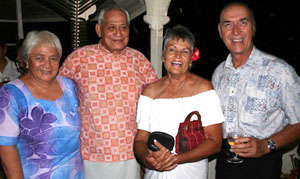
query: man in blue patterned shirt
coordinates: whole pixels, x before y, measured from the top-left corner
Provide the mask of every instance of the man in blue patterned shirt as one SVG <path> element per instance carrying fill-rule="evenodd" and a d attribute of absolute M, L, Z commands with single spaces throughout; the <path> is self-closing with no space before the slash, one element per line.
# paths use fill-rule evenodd
<path fill-rule="evenodd" d="M 300 81 L 294 69 L 284 61 L 276 57 L 259 50 L 253 44 L 253 39 L 255 32 L 255 22 L 253 14 L 249 7 L 245 4 L 235 2 L 227 5 L 222 10 L 218 27 L 219 33 L 224 43 L 230 52 L 226 60 L 217 67 L 212 78 L 212 82 L 216 91 L 220 95 L 221 104 L 226 121 L 223 125 L 223 137 L 225 140 L 230 132 L 239 132 L 242 137 L 235 140 L 237 144 L 230 147 L 224 140 L 221 152 L 217 159 L 216 174 L 216 178 L 244 179 L 248 178 L 263 179 L 279 179 L 282 165 L 282 148 L 300 139 Z M 227 163 L 228 151 L 235 153 L 243 158 L 243 162 L 238 164 Z"/>

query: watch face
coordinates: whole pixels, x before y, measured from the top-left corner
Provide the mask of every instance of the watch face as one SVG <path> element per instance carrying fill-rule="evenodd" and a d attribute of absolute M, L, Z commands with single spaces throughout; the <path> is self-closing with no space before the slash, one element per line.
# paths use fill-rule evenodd
<path fill-rule="evenodd" d="M 272 139 L 268 139 L 268 146 L 267 146 L 271 151 L 276 149 L 276 145 L 274 141 Z"/>

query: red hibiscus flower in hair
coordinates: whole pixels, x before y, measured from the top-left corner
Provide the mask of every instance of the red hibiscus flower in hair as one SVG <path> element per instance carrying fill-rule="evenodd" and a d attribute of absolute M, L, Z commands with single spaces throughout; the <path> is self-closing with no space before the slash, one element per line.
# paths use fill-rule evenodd
<path fill-rule="evenodd" d="M 195 47 L 193 52 L 192 59 L 193 61 L 197 61 L 198 60 L 200 56 L 200 52 L 198 48 L 196 47 Z"/>

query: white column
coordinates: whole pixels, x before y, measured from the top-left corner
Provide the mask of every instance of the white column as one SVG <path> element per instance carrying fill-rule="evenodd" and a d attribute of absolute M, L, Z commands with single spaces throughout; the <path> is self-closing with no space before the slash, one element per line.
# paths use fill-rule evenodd
<path fill-rule="evenodd" d="M 16 0 L 16 11 L 17 19 L 18 35 L 18 39 L 24 39 L 23 25 L 22 12 L 21 4 L 21 0 Z"/>
<path fill-rule="evenodd" d="M 149 28 L 151 29 L 151 53 L 150 55 L 151 63 L 153 66 L 158 77 L 160 78 L 162 75 L 162 53 L 163 31 L 163 26 L 167 23 L 169 22 L 169 18 L 167 15 L 169 5 L 171 1 L 172 0 L 145 0 L 147 13 L 144 17 L 144 21 L 149 24 Z"/>

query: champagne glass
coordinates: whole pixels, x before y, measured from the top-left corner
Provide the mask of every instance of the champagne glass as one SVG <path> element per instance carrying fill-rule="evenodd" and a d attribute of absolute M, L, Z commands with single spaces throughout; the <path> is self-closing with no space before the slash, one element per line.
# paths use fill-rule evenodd
<path fill-rule="evenodd" d="M 232 132 L 228 134 L 227 139 L 228 144 L 231 146 L 237 144 L 235 143 L 235 139 L 236 139 L 240 136 L 242 136 L 237 132 Z M 229 157 L 227 160 L 227 162 L 236 164 L 238 163 L 242 163 L 243 161 L 244 160 L 240 158 L 236 155 L 238 154 L 233 153 L 233 156 Z M 229 147 L 228 151 L 230 149 Z"/>

